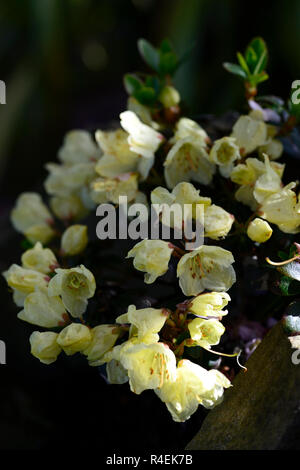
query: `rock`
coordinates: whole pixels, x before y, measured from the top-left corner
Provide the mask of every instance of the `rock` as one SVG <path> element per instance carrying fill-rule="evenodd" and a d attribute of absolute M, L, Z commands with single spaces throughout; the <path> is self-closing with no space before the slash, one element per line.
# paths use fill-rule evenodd
<path fill-rule="evenodd" d="M 187 450 L 261 450 L 284 449 L 300 449 L 300 432 L 295 434 L 295 430 L 299 429 L 300 417 L 300 365 L 293 364 L 291 358 L 293 352 L 285 319 L 273 327 L 246 363 L 247 371 L 240 371 L 233 382 L 233 387 L 225 391 L 224 402 L 210 411 L 198 433 L 187 446 Z"/>

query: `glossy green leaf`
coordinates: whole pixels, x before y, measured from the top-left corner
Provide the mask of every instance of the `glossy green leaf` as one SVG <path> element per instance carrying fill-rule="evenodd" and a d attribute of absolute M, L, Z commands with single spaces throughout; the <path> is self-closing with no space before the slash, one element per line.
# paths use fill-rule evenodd
<path fill-rule="evenodd" d="M 268 58 L 268 52 L 266 44 L 264 40 L 260 37 L 255 37 L 249 44 L 246 49 L 245 54 L 245 59 L 251 73 L 258 74 L 263 71 L 266 67 Z"/>
<path fill-rule="evenodd" d="M 237 64 L 229 63 L 230 62 L 225 62 L 224 64 L 223 62 L 223 67 L 229 72 L 236 75 L 242 77 L 240 78 L 246 79 L 247 77 L 247 75 L 243 68 Z"/>
<path fill-rule="evenodd" d="M 142 85 L 142 82 L 135 76 L 131 74 L 126 74 L 124 77 L 124 85 L 126 90 L 129 95 L 134 95 L 137 91 L 141 89 Z"/>
<path fill-rule="evenodd" d="M 160 59 L 158 51 L 146 40 L 144 39 L 139 39 L 138 42 L 138 48 L 141 55 L 147 64 L 156 71 L 158 71 L 159 65 L 159 61 Z"/>
<path fill-rule="evenodd" d="M 178 60 L 176 54 L 172 52 L 167 52 L 169 53 L 164 53 L 160 55 L 159 70 L 160 74 L 165 75 L 173 75 L 175 72 L 177 68 L 178 64 Z"/>
<path fill-rule="evenodd" d="M 150 87 L 144 86 L 134 94 L 134 96 L 141 104 L 148 105 L 152 105 L 156 102 L 157 96 L 155 90 Z"/>

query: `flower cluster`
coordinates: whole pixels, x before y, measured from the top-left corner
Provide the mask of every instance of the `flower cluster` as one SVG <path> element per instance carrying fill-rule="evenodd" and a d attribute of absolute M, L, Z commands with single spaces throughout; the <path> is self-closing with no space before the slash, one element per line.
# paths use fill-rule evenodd
<path fill-rule="evenodd" d="M 30 337 L 31 353 L 43 363 L 52 364 L 63 351 L 67 355 L 79 353 L 85 356 L 90 366 L 105 366 L 109 383 L 122 384 L 128 381 L 131 390 L 137 394 L 150 389 L 164 402 L 175 421 L 185 421 L 195 412 L 199 404 L 210 409 L 222 400 L 224 389 L 230 387 L 230 381 L 221 371 L 201 362 L 201 353 L 192 361 L 189 354 L 192 348 L 216 352 L 210 348 L 219 344 L 225 328 L 222 322 L 230 298 L 227 292 L 236 281 L 233 253 L 220 245 L 238 232 L 257 244 L 268 242 L 276 225 L 283 233 L 300 233 L 300 200 L 295 191 L 297 182 L 282 183 L 285 165 L 277 161 L 284 150 L 278 135 L 278 127 L 268 123 L 267 113 L 253 100 L 249 102 L 251 111 L 237 119 L 230 133 L 214 141 L 196 121 L 181 115 L 179 94 L 170 82 L 173 71 L 165 56 L 168 45 L 164 44 L 155 63 L 160 79 L 143 79 L 129 75 L 126 79 L 126 88 L 132 91 L 126 110 L 120 114 L 120 127 L 114 130 L 97 130 L 94 136 L 83 130 L 75 130 L 68 133 L 58 154 L 59 163 L 47 163 L 48 173 L 44 186 L 49 199 L 49 209 L 37 193 L 24 193 L 20 195 L 11 214 L 11 220 L 16 230 L 23 234 L 31 247 L 22 254 L 21 265 L 14 264 L 3 273 L 17 306 L 23 309 L 17 314 L 20 319 L 45 330 L 33 332 Z M 159 223 L 175 231 L 187 225 L 202 224 L 205 243 L 190 250 L 186 249 L 183 238 L 177 243 L 160 239 L 142 239 L 127 254 L 136 270 L 144 273 L 144 282 L 151 285 L 167 273 L 171 265 L 178 279 L 173 286 L 186 299 L 178 305 L 175 300 L 158 308 L 137 309 L 133 304 L 121 316 L 114 312 L 112 322 L 103 324 L 100 312 L 96 323 L 88 321 L 89 301 L 97 303 L 94 265 L 82 262 L 82 257 L 89 245 L 88 229 L 83 220 L 97 205 L 108 202 L 118 205 L 120 196 L 126 196 L 129 203 L 140 202 L 155 204 Z M 232 203 L 244 203 L 253 213 L 245 224 L 240 224 L 230 212 Z M 215 194 L 215 181 L 225 185 L 232 198 L 226 205 L 226 196 L 218 200 Z M 176 204 L 182 208 L 189 206 L 189 213 L 174 213 L 168 218 L 170 207 Z"/>

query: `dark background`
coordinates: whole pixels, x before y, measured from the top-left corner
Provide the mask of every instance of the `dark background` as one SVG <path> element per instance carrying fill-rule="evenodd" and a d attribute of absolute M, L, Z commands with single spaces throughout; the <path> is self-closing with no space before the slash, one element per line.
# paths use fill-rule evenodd
<path fill-rule="evenodd" d="M 144 37 L 157 45 L 165 37 L 169 37 L 179 53 L 187 49 L 192 42 L 197 41 L 190 57 L 176 77 L 176 84 L 192 115 L 199 113 L 221 114 L 230 109 L 242 109 L 243 97 L 242 85 L 222 68 L 222 61 L 234 61 L 236 50 L 243 50 L 253 36 L 262 35 L 267 42 L 270 52 L 269 71 L 271 79 L 261 86 L 261 94 L 270 93 L 288 97 L 292 80 L 300 79 L 300 2 L 296 0 L 285 1 L 195 0 L 56 0 L 0 0 L 0 77 L 7 85 L 7 104 L 0 107 L 0 272 L 8 268 L 11 263 L 16 262 L 21 251 L 19 237 L 12 230 L 8 220 L 8 215 L 16 197 L 22 191 L 39 190 L 46 173 L 43 168 L 46 161 L 54 161 L 65 132 L 74 128 L 94 129 L 111 124 L 127 104 L 122 82 L 123 73 L 143 68 L 136 46 L 137 38 Z M 52 445 L 119 449 L 126 446 L 137 449 L 183 447 L 198 429 L 204 412 L 200 409 L 187 424 L 174 424 L 163 406 L 151 391 L 135 397 L 127 386 L 108 386 L 95 369 L 87 368 L 85 362 L 77 358 L 59 361 L 50 367 L 41 364 L 29 354 L 28 340 L 32 327 L 16 319 L 16 308 L 1 278 L 1 309 L 0 338 L 7 344 L 7 365 L 0 365 L 0 448 L 48 448 Z"/>

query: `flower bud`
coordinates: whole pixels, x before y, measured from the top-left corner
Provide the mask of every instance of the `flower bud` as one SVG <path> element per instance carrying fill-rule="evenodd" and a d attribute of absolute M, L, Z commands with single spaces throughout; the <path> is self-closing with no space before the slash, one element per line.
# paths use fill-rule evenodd
<path fill-rule="evenodd" d="M 249 223 L 247 230 L 247 234 L 250 239 L 255 242 L 262 243 L 266 242 L 271 236 L 273 231 L 268 222 L 259 218 L 255 218 L 254 220 Z"/>
<path fill-rule="evenodd" d="M 71 256 L 76 255 L 84 251 L 88 243 L 87 226 L 83 225 L 73 225 L 66 229 L 62 236 L 61 243 L 61 249 L 63 254 Z"/>
<path fill-rule="evenodd" d="M 38 225 L 34 225 L 32 226 L 24 232 L 25 237 L 33 244 L 39 241 L 40 242 L 45 245 L 55 236 L 55 231 L 48 225 L 44 224 L 40 224 Z"/>
<path fill-rule="evenodd" d="M 27 269 L 31 269 L 46 274 L 52 271 L 59 266 L 56 258 L 54 254 L 51 250 L 47 248 L 43 248 L 41 243 L 37 242 L 34 247 L 35 248 L 30 249 L 23 253 L 22 258 L 21 257 L 23 267 Z"/>
<path fill-rule="evenodd" d="M 40 360 L 43 364 L 49 364 L 56 361 L 57 357 L 60 353 L 61 349 L 56 340 L 57 340 L 58 334 L 53 332 L 42 332 L 34 331 L 31 335 L 29 340 L 31 347 L 31 354 Z"/>
<path fill-rule="evenodd" d="M 159 101 L 165 106 L 163 107 L 169 108 L 177 105 L 180 101 L 180 95 L 179 93 L 174 87 L 170 86 L 165 86 L 162 90 L 159 96 Z"/>
<path fill-rule="evenodd" d="M 72 323 L 65 328 L 58 334 L 57 342 L 67 355 L 72 355 L 76 353 L 84 350 L 88 347 L 91 342 L 92 338 L 92 334 L 89 328 L 83 324 L 77 323 Z"/>

